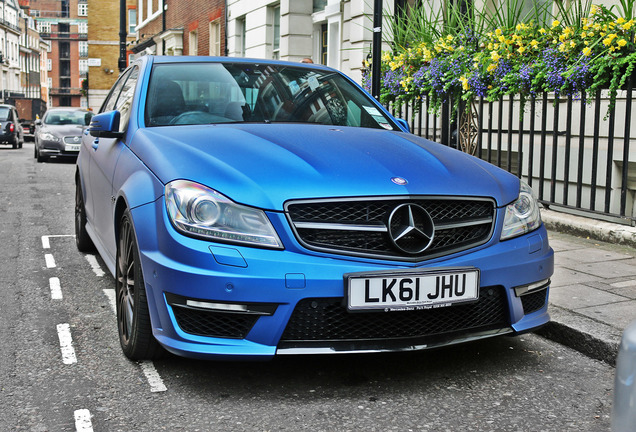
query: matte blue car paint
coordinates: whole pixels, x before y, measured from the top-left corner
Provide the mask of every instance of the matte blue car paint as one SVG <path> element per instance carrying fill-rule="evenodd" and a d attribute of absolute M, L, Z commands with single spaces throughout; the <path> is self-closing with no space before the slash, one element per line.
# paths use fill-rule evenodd
<path fill-rule="evenodd" d="M 113 178 L 112 198 L 107 214 L 111 227 L 94 226 L 91 212 L 88 229 L 91 237 L 114 236 L 105 242 L 111 259 L 110 271 L 114 273 L 116 202 L 123 203 L 131 209 L 147 290 L 154 335 L 168 350 L 181 355 L 204 358 L 268 358 L 276 354 L 276 346 L 296 303 L 305 297 L 341 297 L 344 293 L 342 275 L 351 272 L 424 267 L 474 266 L 481 269 L 481 286 L 503 285 L 507 290 L 512 328 L 519 333 L 541 325 L 548 321 L 547 307 L 526 316 L 512 287 L 549 278 L 553 271 L 553 255 L 544 226 L 531 233 L 533 240 L 530 244 L 527 235 L 501 242 L 498 238 L 503 221 L 504 206 L 516 199 L 519 188 L 518 179 L 476 158 L 404 133 L 348 127 L 292 124 L 214 125 L 144 128 L 144 99 L 152 62 L 187 62 L 191 58 L 148 58 L 141 59 L 140 85 L 136 89 L 128 131 L 121 142 Z M 418 263 L 409 263 L 341 256 L 306 250 L 298 244 L 282 211 L 285 201 L 291 199 L 363 195 L 374 196 L 411 195 L 439 195 L 486 196 L 494 198 L 498 207 L 494 234 L 488 243 L 467 251 Z M 163 193 L 163 184 L 176 179 L 188 179 L 209 185 L 234 201 L 265 209 L 286 250 L 270 250 L 208 242 L 184 236 L 174 229 L 167 217 Z M 190 298 L 232 302 L 263 302 L 280 304 L 273 316 L 260 318 L 245 340 L 203 337 L 185 333 L 179 329 L 164 296 L 165 291 Z M 238 266 L 216 259 L 209 246 L 234 249 L 246 264 Z M 78 162 L 83 185 L 95 166 L 89 167 L 81 153 Z M 290 288 L 286 281 L 289 274 L 303 275 L 304 285 Z M 395 176 L 405 177 L 409 183 L 399 187 L 389 180 Z"/>

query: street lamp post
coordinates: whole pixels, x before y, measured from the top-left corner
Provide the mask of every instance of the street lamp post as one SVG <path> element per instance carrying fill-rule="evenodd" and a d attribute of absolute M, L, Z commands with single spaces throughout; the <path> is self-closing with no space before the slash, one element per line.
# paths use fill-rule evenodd
<path fill-rule="evenodd" d="M 118 64 L 119 71 L 121 72 L 125 69 L 127 65 L 126 56 L 126 38 L 127 34 L 126 29 L 126 0 L 120 0 L 120 21 L 119 42 L 119 46 L 120 50 Z"/>
<path fill-rule="evenodd" d="M 373 25 L 373 36 L 372 59 L 372 69 L 371 73 L 372 83 L 371 92 L 373 97 L 377 100 L 379 100 L 380 94 L 380 70 L 381 54 L 382 32 L 382 10 L 383 4 L 382 0 L 374 0 Z"/>

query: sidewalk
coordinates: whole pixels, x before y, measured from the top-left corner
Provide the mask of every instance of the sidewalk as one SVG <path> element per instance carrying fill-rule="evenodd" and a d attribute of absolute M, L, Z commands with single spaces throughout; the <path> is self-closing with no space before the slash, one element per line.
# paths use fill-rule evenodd
<path fill-rule="evenodd" d="M 555 252 L 555 269 L 550 290 L 549 307 L 551 322 L 536 333 L 578 350 L 588 356 L 614 364 L 623 329 L 636 318 L 636 228 L 598 221 L 548 210 L 542 210 L 542 218 L 548 229 L 550 243 Z"/>

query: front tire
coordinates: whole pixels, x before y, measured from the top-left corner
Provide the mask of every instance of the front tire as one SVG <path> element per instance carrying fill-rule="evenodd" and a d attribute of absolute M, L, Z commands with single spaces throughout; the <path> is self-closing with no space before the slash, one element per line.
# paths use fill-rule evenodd
<path fill-rule="evenodd" d="M 152 334 L 152 330 L 144 282 L 133 224 L 130 212 L 126 210 L 121 218 L 116 261 L 116 300 L 117 322 L 121 347 L 126 357 L 132 360 L 152 359 L 158 357 L 163 350 Z"/>

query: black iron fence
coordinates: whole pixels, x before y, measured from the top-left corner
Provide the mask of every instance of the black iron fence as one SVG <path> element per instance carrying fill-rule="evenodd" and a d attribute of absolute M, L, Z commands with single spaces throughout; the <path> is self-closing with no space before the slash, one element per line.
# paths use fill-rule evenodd
<path fill-rule="evenodd" d="M 614 218 L 631 225 L 636 219 L 636 147 L 636 132 L 631 126 L 634 121 L 632 83 L 627 88 L 619 91 L 612 110 L 607 91 L 600 91 L 592 98 L 561 97 L 546 93 L 528 96 L 525 100 L 513 96 L 494 102 L 478 99 L 471 102 L 459 101 L 454 107 L 449 103 L 444 105 L 439 115 L 429 114 L 426 98 L 414 104 L 389 107 L 393 114 L 406 120 L 414 134 L 465 151 L 492 163 L 526 180 L 533 188 L 544 206 L 557 206 Z"/>

